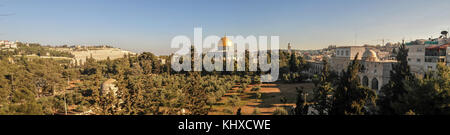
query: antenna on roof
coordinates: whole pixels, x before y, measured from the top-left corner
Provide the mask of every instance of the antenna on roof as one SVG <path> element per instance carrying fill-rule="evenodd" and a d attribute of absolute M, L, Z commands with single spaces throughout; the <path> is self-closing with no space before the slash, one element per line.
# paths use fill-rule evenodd
<path fill-rule="evenodd" d="M 386 42 L 389 41 L 390 41 L 390 39 L 382 38 L 383 39 L 374 40 L 377 41 L 381 41 L 382 45 L 381 43 L 382 46 L 386 45 Z"/>

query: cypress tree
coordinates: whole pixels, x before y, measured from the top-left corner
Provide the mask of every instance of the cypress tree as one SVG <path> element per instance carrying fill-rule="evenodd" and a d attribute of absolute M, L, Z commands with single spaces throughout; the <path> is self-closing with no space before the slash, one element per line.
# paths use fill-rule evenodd
<path fill-rule="evenodd" d="M 392 64 L 392 69 L 390 73 L 390 81 L 386 85 L 382 87 L 380 94 L 380 98 L 378 102 L 379 104 L 381 114 L 394 114 L 401 115 L 406 113 L 409 109 L 407 101 L 404 100 L 404 97 L 408 94 L 408 90 L 404 86 L 418 84 L 414 82 L 416 78 L 411 74 L 407 59 L 408 54 L 408 50 L 403 42 L 398 50 L 396 55 L 397 63 Z"/>
<path fill-rule="evenodd" d="M 329 65 L 327 61 L 323 59 L 324 65 L 321 72 L 320 79 L 320 80 L 317 87 L 316 86 L 315 94 L 316 92 L 315 98 L 316 102 L 315 109 L 318 111 L 319 115 L 324 115 L 328 113 L 328 112 L 331 108 L 331 98 L 328 96 L 332 94 L 333 90 L 333 88 L 329 79 L 330 74 L 329 69 Z"/>

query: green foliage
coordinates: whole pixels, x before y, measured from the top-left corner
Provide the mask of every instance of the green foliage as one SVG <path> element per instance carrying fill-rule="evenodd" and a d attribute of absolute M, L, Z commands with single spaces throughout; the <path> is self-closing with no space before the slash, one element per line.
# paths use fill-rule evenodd
<path fill-rule="evenodd" d="M 30 54 L 69 57 L 74 57 L 54 50 L 50 47 L 44 47 L 37 44 L 31 44 L 30 46 L 20 45 L 16 52 L 0 52 L 0 85 L 0 114 L 47 114 L 52 115 L 64 113 L 66 108 L 76 108 L 67 110 L 70 112 L 79 113 L 85 111 L 91 111 L 96 114 L 113 115 L 168 115 L 179 114 L 183 108 L 188 114 L 203 115 L 208 113 L 211 106 L 221 99 L 227 91 L 232 89 L 233 85 L 238 83 L 243 85 L 242 87 L 247 88 L 249 84 L 257 84 L 261 82 L 259 76 L 253 75 L 225 75 L 210 74 L 200 75 L 196 72 L 192 75 L 170 72 L 170 57 L 162 57 L 146 52 L 139 55 L 126 55 L 122 58 L 117 59 L 95 60 L 92 56 L 86 58 L 86 62 L 77 67 L 69 61 L 65 61 L 50 59 L 33 58 L 26 56 Z M 117 88 L 117 92 L 104 92 L 103 84 L 110 79 L 117 80 L 112 84 Z M 166 64 L 161 64 L 161 59 L 169 60 Z M 240 104 L 240 99 L 235 98 L 236 106 Z M 20 53 L 25 56 L 13 56 Z"/>
<path fill-rule="evenodd" d="M 209 111 L 208 108 L 204 107 L 206 106 L 207 98 L 207 91 L 201 87 L 202 80 L 198 80 L 202 78 L 198 72 L 193 72 L 195 73 L 190 73 L 189 78 L 188 84 L 186 88 L 184 88 L 185 93 L 187 97 L 186 100 L 186 106 L 189 111 L 190 111 L 192 115 L 207 115 L 208 111 Z"/>
<path fill-rule="evenodd" d="M 257 99 L 261 99 L 262 95 L 260 92 L 257 92 L 256 95 Z"/>
<path fill-rule="evenodd" d="M 162 66 L 159 59 L 154 54 L 147 52 L 145 52 L 138 56 L 139 65 L 143 68 L 142 69 L 144 74 L 146 74 L 157 73 L 155 74 L 161 73 L 162 69 Z"/>
<path fill-rule="evenodd" d="M 450 115 L 450 67 L 449 67 L 442 63 L 437 64 L 437 71 L 432 72 L 428 73 L 428 77 L 423 79 L 416 79 L 418 83 L 413 85 L 409 85 L 405 88 L 408 94 L 404 94 L 404 95 L 401 99 L 407 105 L 400 108 L 398 105 L 405 105 L 403 104 L 393 104 L 396 109 L 408 110 L 409 111 L 404 113 L 411 114 L 412 111 L 414 114 L 425 115 Z"/>
<path fill-rule="evenodd" d="M 296 56 L 296 54 L 294 53 L 292 53 L 289 60 L 289 66 L 290 72 L 300 72 L 305 70 L 309 67 L 308 66 L 305 59 L 304 58 L 300 56 Z"/>
<path fill-rule="evenodd" d="M 66 66 L 70 64 L 65 61 L 58 61 L 50 59 L 34 59 L 23 56 L 19 57 L 7 56 L 1 58 L 0 63 L 0 105 L 2 109 L 0 109 L 2 114 L 54 114 L 55 109 L 47 109 L 54 106 L 46 104 L 55 103 L 52 99 L 47 99 L 47 97 L 52 96 L 56 93 L 59 92 L 67 86 L 63 73 L 67 70 Z"/>
<path fill-rule="evenodd" d="M 291 83 L 292 82 L 300 82 L 307 78 L 307 76 L 299 73 L 303 72 L 301 71 L 305 71 L 308 69 L 309 65 L 306 61 L 302 56 L 298 56 L 294 53 L 292 53 L 290 54 L 285 51 L 280 51 L 279 54 L 279 63 L 281 79 L 282 80 L 285 82 Z"/>
<path fill-rule="evenodd" d="M 182 109 L 186 109 L 188 114 L 199 115 L 207 114 L 211 106 L 220 99 L 233 84 L 233 80 L 231 76 L 215 76 L 211 75 L 205 76 L 201 76 L 197 73 L 193 73 L 188 76 L 184 74 L 176 74 L 172 75 L 167 73 L 158 74 L 159 71 L 154 69 L 157 59 L 152 53 L 145 53 L 135 58 L 129 55 L 122 59 L 102 61 L 91 63 L 84 65 L 91 68 L 107 67 L 100 71 L 105 76 L 100 76 L 96 73 L 89 74 L 85 74 L 86 82 L 88 86 L 84 86 L 85 96 L 91 97 L 91 103 L 96 104 L 98 113 L 109 112 L 108 114 L 117 114 L 136 115 L 149 114 L 153 115 L 168 114 L 178 114 Z M 111 97 L 99 95 L 100 84 L 104 81 L 103 77 L 109 77 L 117 80 L 116 84 L 119 90 L 116 96 Z M 206 107 L 208 104 L 210 107 Z"/>
<path fill-rule="evenodd" d="M 276 108 L 274 112 L 273 111 L 273 115 L 289 115 L 288 111 L 287 111 L 283 108 L 278 108 L 280 107 Z"/>
<path fill-rule="evenodd" d="M 408 54 L 408 50 L 405 44 L 402 44 L 398 50 L 396 55 L 397 63 L 392 64 L 392 69 L 390 75 L 391 76 L 390 81 L 386 85 L 382 87 L 380 97 L 378 103 L 380 109 L 380 113 L 385 114 L 393 114 L 402 115 L 409 111 L 408 103 L 404 99 L 408 92 L 406 88 L 408 85 L 413 84 L 413 85 L 417 84 L 415 77 L 411 74 L 407 59 Z"/>
<path fill-rule="evenodd" d="M 252 115 L 259 115 L 261 113 L 258 108 L 254 108 L 254 111 L 253 109 Z"/>
<path fill-rule="evenodd" d="M 376 95 L 375 91 L 368 88 L 362 86 L 359 81 L 358 73 L 360 68 L 360 64 L 358 63 L 357 59 L 358 53 L 354 59 L 347 68 L 347 71 L 343 71 L 343 74 L 340 79 L 340 83 L 338 85 L 334 94 L 334 99 L 332 107 L 329 114 L 336 115 L 363 115 L 369 113 L 366 107 L 370 105 L 375 105 Z"/>
<path fill-rule="evenodd" d="M 221 111 L 227 114 L 232 115 L 233 113 L 234 112 L 230 109 L 226 108 Z"/>
<path fill-rule="evenodd" d="M 261 79 L 259 75 L 255 75 L 252 79 L 252 83 L 250 84 L 261 84 L 261 82 L 262 84 Z"/>
<path fill-rule="evenodd" d="M 230 106 L 235 107 L 239 107 L 241 102 L 241 101 L 240 97 L 235 94 L 233 95 L 230 97 L 229 97 L 227 102 Z"/>
<path fill-rule="evenodd" d="M 259 85 L 255 86 L 250 90 L 253 91 L 260 91 L 261 90 L 261 86 Z"/>
<path fill-rule="evenodd" d="M 314 108 L 318 111 L 319 115 L 324 115 L 329 113 L 327 112 L 331 109 L 332 105 L 332 96 L 334 89 L 331 84 L 330 75 L 330 73 L 328 69 L 329 67 L 328 62 L 324 60 L 324 66 L 320 75 L 320 77 L 317 77 L 318 82 L 314 84 L 316 85 L 316 87 L 314 91 L 315 95 L 314 99 L 316 103 L 314 106 Z"/>
<path fill-rule="evenodd" d="M 68 52 L 58 51 L 55 50 L 50 47 L 42 46 L 39 44 L 30 44 L 27 46 L 22 43 L 18 43 L 18 49 L 15 50 L 13 55 L 29 55 L 46 56 L 65 57 L 73 58 L 74 56 L 74 55 Z"/>
<path fill-rule="evenodd" d="M 308 78 L 310 77 L 305 74 L 297 72 L 293 72 L 295 73 L 286 73 L 282 74 L 282 81 L 286 82 L 287 83 L 298 83 L 302 82 Z"/>
<path fill-rule="evenodd" d="M 308 93 L 304 91 L 305 90 L 301 87 L 299 88 L 297 87 L 296 89 L 298 94 L 297 95 L 297 100 L 296 104 L 295 113 L 297 115 L 308 115 L 309 108 L 310 106 L 308 101 L 307 100 Z"/>

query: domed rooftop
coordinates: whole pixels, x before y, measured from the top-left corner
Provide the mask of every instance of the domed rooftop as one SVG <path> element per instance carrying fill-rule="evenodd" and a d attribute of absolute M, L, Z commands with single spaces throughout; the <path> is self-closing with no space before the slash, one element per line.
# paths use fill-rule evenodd
<path fill-rule="evenodd" d="M 224 47 L 233 45 L 232 41 L 228 38 L 225 36 L 224 37 L 223 36 L 219 42 L 219 46 Z"/>
<path fill-rule="evenodd" d="M 369 49 L 365 49 L 367 50 L 363 53 L 362 60 L 367 61 L 379 61 L 378 56 L 377 58 L 377 53 L 374 51 Z"/>

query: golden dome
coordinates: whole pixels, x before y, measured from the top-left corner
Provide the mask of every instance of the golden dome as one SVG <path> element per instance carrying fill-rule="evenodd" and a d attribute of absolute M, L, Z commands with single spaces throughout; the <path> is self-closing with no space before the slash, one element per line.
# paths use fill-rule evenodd
<path fill-rule="evenodd" d="M 228 38 L 225 36 L 224 38 L 223 36 L 219 42 L 219 46 L 220 46 L 224 47 L 233 45 L 232 41 Z"/>
<path fill-rule="evenodd" d="M 362 59 L 366 61 L 379 61 L 378 56 L 377 58 L 377 53 L 374 51 L 369 49 L 365 49 L 367 50 L 363 53 Z"/>

